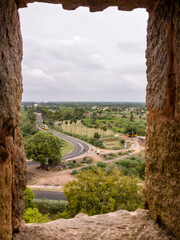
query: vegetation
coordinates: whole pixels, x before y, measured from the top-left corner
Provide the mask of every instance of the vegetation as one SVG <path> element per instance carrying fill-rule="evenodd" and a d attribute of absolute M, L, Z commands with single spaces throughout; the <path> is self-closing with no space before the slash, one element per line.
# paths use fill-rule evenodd
<path fill-rule="evenodd" d="M 65 133 L 83 140 L 97 147 L 110 149 L 117 150 L 123 149 L 126 145 L 122 142 L 120 142 L 121 135 L 127 135 L 130 133 L 141 135 L 145 135 L 146 129 L 146 108 L 144 103 L 77 103 L 47 103 L 39 103 L 37 107 L 32 106 L 32 103 L 25 103 L 24 108 L 27 112 L 29 119 L 30 123 L 33 123 L 33 117 L 34 119 L 33 111 L 41 113 L 43 118 L 43 123 L 48 125 L 49 127 L 54 128 L 58 131 L 61 131 Z M 115 137 L 116 135 L 120 135 L 120 138 Z M 114 141 L 111 139 L 114 138 Z"/>
<path fill-rule="evenodd" d="M 144 135 L 146 130 L 146 109 L 145 104 L 137 103 L 40 103 L 38 107 L 33 107 L 33 103 L 26 103 L 22 109 L 23 122 L 21 129 L 23 133 L 27 156 L 35 161 L 39 161 L 42 166 L 47 163 L 50 165 L 55 165 L 60 162 L 62 154 L 72 151 L 72 145 L 62 141 L 58 141 L 51 133 L 43 132 L 39 132 L 36 127 L 34 111 L 41 113 L 43 118 L 43 123 L 57 130 L 78 138 L 98 147 L 103 148 L 118 150 L 124 149 L 125 147 L 129 148 L 130 144 L 126 140 L 126 135 L 130 133 Z M 141 207 L 141 187 L 138 183 L 145 178 L 145 162 L 143 154 L 129 156 L 124 159 L 112 161 L 107 161 L 128 154 L 120 151 L 117 153 L 110 153 L 103 156 L 106 162 L 99 162 L 92 164 L 92 158 L 88 157 L 83 158 L 61 163 L 63 169 L 73 169 L 71 174 L 76 175 L 77 180 L 69 183 L 64 187 L 64 191 L 67 198 L 68 202 L 64 202 L 43 200 L 34 200 L 34 195 L 31 190 L 26 189 L 25 193 L 26 207 L 24 216 L 25 222 L 45 222 L 51 219 L 74 217 L 77 213 L 82 212 L 91 215 L 110 212 L 122 209 L 133 211 Z M 83 165 L 87 165 L 78 170 L 74 169 Z M 62 152 L 62 147 L 67 150 Z"/>
<path fill-rule="evenodd" d="M 41 213 L 39 211 L 37 207 L 33 202 L 34 196 L 34 194 L 31 189 L 30 189 L 26 187 L 25 192 L 25 210 L 23 218 L 26 223 L 43 223 L 49 221 L 49 214 L 44 215 Z"/>
<path fill-rule="evenodd" d="M 30 188 L 26 187 L 24 192 L 25 202 L 25 208 L 28 209 L 26 208 L 31 208 L 35 207 L 34 203 L 32 202 L 34 198 L 35 195 Z"/>
<path fill-rule="evenodd" d="M 44 223 L 50 220 L 48 216 L 50 215 L 48 214 L 44 214 L 46 215 L 41 214 L 37 208 L 29 208 L 25 209 L 25 212 L 23 218 L 26 223 Z"/>
<path fill-rule="evenodd" d="M 42 199 L 44 200 L 34 199 L 34 194 L 31 189 L 30 189 L 26 187 L 25 192 L 25 210 L 23 218 L 24 219 L 26 223 L 42 223 L 59 218 L 61 218 L 60 215 L 61 213 L 65 218 L 65 213 L 67 209 L 67 205 L 68 205 L 67 201 L 60 201 L 50 200 Z"/>
<path fill-rule="evenodd" d="M 67 142 L 68 141 L 61 140 L 61 154 L 62 156 L 69 153 L 73 151 L 74 147 L 71 143 Z"/>
<path fill-rule="evenodd" d="M 28 117 L 28 114 L 27 107 L 24 108 L 21 108 L 22 122 L 21 126 L 20 127 L 23 137 L 24 143 L 26 144 L 29 139 L 36 133 L 39 131 L 36 126 L 35 122 L 33 121 L 32 123 Z"/>
<path fill-rule="evenodd" d="M 67 201 L 52 200 L 42 199 L 34 199 L 33 201 L 33 205 L 34 203 L 38 209 L 40 213 L 45 214 L 49 214 L 49 217 L 52 219 L 56 219 L 56 214 L 61 213 L 65 211 L 66 211 L 68 203 L 67 202 Z"/>
<path fill-rule="evenodd" d="M 77 176 L 77 181 L 73 181 L 67 184 L 64 188 L 64 192 L 66 197 L 67 197 L 69 214 L 73 218 L 77 213 L 82 212 L 91 215 L 105 213 L 115 211 L 121 209 L 125 209 L 129 211 L 133 211 L 141 207 L 141 194 L 140 196 L 141 187 L 136 184 L 140 181 L 136 178 L 132 177 L 124 176 L 117 170 L 113 170 L 113 172 L 109 173 L 100 167 L 89 170 L 80 172 Z"/>
<path fill-rule="evenodd" d="M 34 160 L 32 161 L 37 161 L 41 163 L 42 167 L 43 167 L 45 163 L 48 163 L 50 166 L 54 164 L 60 163 L 61 157 L 61 143 L 60 139 L 49 132 L 39 132 L 32 136 L 31 139 L 27 142 L 26 147 L 26 154 L 28 158 Z"/>
<path fill-rule="evenodd" d="M 79 139 L 91 144 L 97 147 L 104 148 L 104 145 L 102 140 L 98 139 L 97 139 L 93 137 L 88 138 L 87 136 L 83 136 L 78 134 L 73 134 L 68 132 L 64 132 L 62 129 L 61 132 L 63 132 L 63 133 Z M 56 127 L 55 130 L 58 130 Z"/>
<path fill-rule="evenodd" d="M 133 176 L 131 175 L 137 176 L 141 179 L 144 180 L 145 178 L 145 160 L 143 156 L 134 156 L 136 155 L 129 157 L 128 158 L 117 161 L 116 164 L 121 171 L 126 175 L 129 176 Z"/>

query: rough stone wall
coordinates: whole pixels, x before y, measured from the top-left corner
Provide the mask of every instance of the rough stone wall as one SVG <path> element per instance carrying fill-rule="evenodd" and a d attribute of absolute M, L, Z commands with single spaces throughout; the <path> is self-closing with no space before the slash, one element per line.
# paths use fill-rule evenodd
<path fill-rule="evenodd" d="M 109 6 L 116 6 L 121 10 L 131 10 L 138 7 L 142 7 L 147 8 L 150 14 L 148 23 L 147 52 L 147 73 L 148 83 L 147 90 L 148 126 L 146 140 L 146 181 L 144 191 L 144 198 L 145 206 L 150 209 L 150 212 L 154 219 L 160 223 L 166 225 L 173 234 L 180 238 L 180 220 L 179 216 L 180 210 L 180 183 L 179 178 L 180 160 L 180 124 L 179 120 L 180 116 L 180 0 L 174 0 L 74 0 L 37 0 L 37 2 L 57 3 L 61 3 L 65 9 L 72 10 L 80 6 L 90 7 L 90 11 L 99 11 L 104 9 Z M 19 24 L 19 20 L 16 3 L 17 1 L 18 7 L 23 7 L 36 0 L 1 0 L 0 3 L 0 224 L 0 236 L 2 240 L 11 240 L 12 230 L 18 230 L 23 213 L 24 202 L 23 199 L 23 192 L 26 182 L 24 150 L 22 143 L 22 137 L 18 127 L 20 123 L 20 105 L 22 90 L 21 64 L 22 52 L 22 43 Z M 48 226 L 53 229 L 52 223 Z"/>
<path fill-rule="evenodd" d="M 22 137 L 18 126 L 21 120 L 20 113 L 22 86 L 21 68 L 22 50 L 22 41 L 20 31 L 19 18 L 16 4 L 14 0 L 2 0 L 0 3 L 0 240 L 7 240 L 11 239 L 12 231 L 18 229 L 23 214 L 24 204 L 23 193 L 26 181 L 24 149 L 22 143 Z"/>
<path fill-rule="evenodd" d="M 172 0 L 167 0 L 158 4 L 155 8 L 150 10 L 149 14 L 146 57 L 147 55 L 147 77 L 148 81 L 147 90 L 147 107 L 149 112 L 148 119 L 146 141 L 146 179 L 144 191 L 144 197 L 145 205 L 150 211 L 152 216 L 158 222 L 167 226 L 170 231 L 180 239 L 180 120 L 180 35 L 180 1 Z"/>

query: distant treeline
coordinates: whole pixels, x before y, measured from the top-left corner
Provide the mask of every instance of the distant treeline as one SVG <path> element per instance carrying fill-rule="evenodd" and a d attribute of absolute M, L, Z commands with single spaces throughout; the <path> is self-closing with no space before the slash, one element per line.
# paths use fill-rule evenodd
<path fill-rule="evenodd" d="M 121 106 L 130 107 L 142 107 L 146 108 L 145 105 L 146 105 L 145 102 L 22 102 L 22 105 L 33 106 L 31 105 L 38 104 L 40 106 L 58 106 L 73 107 L 73 108 L 78 106 L 89 107 L 95 106 L 100 107 L 123 107 Z"/>

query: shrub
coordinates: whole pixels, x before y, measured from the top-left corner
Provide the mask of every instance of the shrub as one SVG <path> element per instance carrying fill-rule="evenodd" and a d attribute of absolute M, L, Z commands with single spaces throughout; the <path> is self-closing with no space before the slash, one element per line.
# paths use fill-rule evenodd
<path fill-rule="evenodd" d="M 26 187 L 24 192 L 25 202 L 25 209 L 30 208 L 36 207 L 34 206 L 36 205 L 32 202 L 33 200 L 35 195 L 31 189 L 27 187 Z"/>
<path fill-rule="evenodd" d="M 92 158 L 90 157 L 84 157 L 82 161 L 82 163 L 87 163 L 88 164 L 92 163 Z"/>
<path fill-rule="evenodd" d="M 106 168 L 107 166 L 108 165 L 104 162 L 97 162 L 96 166 L 99 168 Z"/>
<path fill-rule="evenodd" d="M 68 162 L 67 165 L 70 169 L 72 169 L 76 167 L 76 164 L 72 162 Z"/>
<path fill-rule="evenodd" d="M 116 156 L 117 158 L 117 154 L 111 153 L 110 154 L 106 154 L 102 156 L 107 160 L 111 160 L 115 158 Z"/>
<path fill-rule="evenodd" d="M 127 159 L 125 160 L 121 160 L 116 162 L 116 164 L 127 168 L 132 167 L 132 161 Z"/>
<path fill-rule="evenodd" d="M 73 170 L 71 173 L 71 175 L 75 175 L 78 174 L 78 170 Z"/>
<path fill-rule="evenodd" d="M 96 139 L 100 139 L 100 134 L 97 132 L 94 133 L 94 138 Z"/>
<path fill-rule="evenodd" d="M 116 157 L 116 154 L 112 153 L 109 153 L 109 156 L 114 157 L 112 158 Z"/>
<path fill-rule="evenodd" d="M 125 143 L 125 139 L 121 139 L 120 142 L 120 144 L 124 144 Z"/>
<path fill-rule="evenodd" d="M 131 157 L 129 158 L 131 159 L 121 160 L 116 162 L 116 163 L 123 172 L 124 174 L 129 176 L 133 175 L 137 176 L 143 180 L 144 180 L 145 176 L 145 159 L 142 157 L 136 158 L 138 157 L 133 156 Z"/>
<path fill-rule="evenodd" d="M 124 155 L 124 153 L 120 151 L 119 153 L 118 151 L 118 155 Z"/>
<path fill-rule="evenodd" d="M 136 167 L 136 171 L 137 171 L 139 176 L 143 181 L 145 178 L 145 160 L 144 162 L 140 162 L 140 164 Z"/>
<path fill-rule="evenodd" d="M 48 221 L 49 221 L 49 217 L 48 219 L 49 214 L 44 215 L 40 213 L 38 209 L 36 208 L 29 208 L 25 209 L 25 212 L 23 218 L 24 219 L 26 223 L 44 223 Z"/>
<path fill-rule="evenodd" d="M 95 167 L 93 166 L 89 166 L 81 168 L 81 171 L 93 170 Z"/>
<path fill-rule="evenodd" d="M 60 218 L 68 219 L 70 217 L 70 213 L 67 211 L 63 211 L 65 212 L 58 212 L 55 217 L 57 219 L 62 219 Z"/>
<path fill-rule="evenodd" d="M 65 211 L 67 207 L 67 203 L 66 201 L 50 200 L 45 199 L 41 200 L 39 199 L 35 199 L 34 198 L 33 203 L 35 203 L 37 207 L 40 212 L 41 213 L 46 214 L 48 213 L 52 214 L 56 214 L 59 210 L 61 212 Z"/>
<path fill-rule="evenodd" d="M 141 207 L 141 197 L 140 193 L 142 188 L 136 184 L 140 181 L 136 178 L 132 177 L 122 176 L 118 170 L 114 170 L 110 174 L 101 168 L 96 168 L 98 169 L 89 170 L 78 174 L 77 179 L 79 180 L 70 182 L 64 187 L 64 193 L 67 198 L 68 202 L 68 207 L 71 217 L 75 216 L 77 213 L 81 212 L 85 213 L 89 215 L 100 214 L 115 211 L 119 209 L 125 209 L 129 211 L 133 211 L 140 207 Z"/>

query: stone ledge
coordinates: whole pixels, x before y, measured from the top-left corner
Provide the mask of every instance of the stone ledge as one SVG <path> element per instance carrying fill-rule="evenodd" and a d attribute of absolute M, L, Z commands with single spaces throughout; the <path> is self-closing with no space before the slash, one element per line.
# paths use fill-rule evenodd
<path fill-rule="evenodd" d="M 13 240 L 45 240 L 49 239 L 54 240 L 116 240 L 176 240 L 176 238 L 169 234 L 167 230 L 160 227 L 151 218 L 148 210 L 140 210 L 140 209 L 134 212 L 129 212 L 125 210 L 99 215 L 89 217 L 84 214 L 78 214 L 75 218 L 69 219 L 62 219 L 42 224 L 25 224 L 19 233 L 14 234 Z"/>

